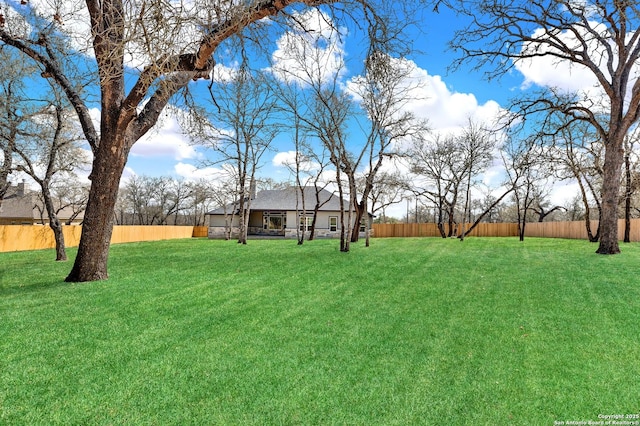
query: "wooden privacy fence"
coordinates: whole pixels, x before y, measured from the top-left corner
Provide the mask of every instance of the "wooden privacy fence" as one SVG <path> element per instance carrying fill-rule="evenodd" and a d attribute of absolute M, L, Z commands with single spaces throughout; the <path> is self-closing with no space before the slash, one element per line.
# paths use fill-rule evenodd
<path fill-rule="evenodd" d="M 440 233 L 435 223 L 412 223 L 408 224 L 400 223 L 395 224 L 373 224 L 373 233 L 374 237 L 441 237 Z M 517 224 L 511 223 L 479 223 L 468 236 L 485 237 L 509 237 L 518 235 L 518 228 Z M 449 229 L 445 223 L 445 232 Z M 471 225 L 467 224 L 467 230 Z"/>
<path fill-rule="evenodd" d="M 111 244 L 144 241 L 206 237 L 209 229 L 205 226 L 114 226 Z M 34 225 L 0 225 L 0 252 L 46 249 L 56 247 L 52 231 L 48 226 Z M 526 237 L 582 239 L 588 239 L 584 220 L 575 222 L 562 222 L 526 223 Z M 435 223 L 405 224 L 373 224 L 374 237 L 380 238 L 389 237 L 441 237 Z M 514 223 L 480 223 L 468 236 L 481 237 L 514 237 L 518 235 L 518 226 Z M 63 227 L 66 247 L 73 247 L 79 244 L 82 227 L 77 225 Z M 631 219 L 630 241 L 640 242 L 640 219 Z M 618 236 L 621 241 L 624 236 L 624 220 L 619 220 L 618 227 Z M 596 233 L 598 221 L 591 221 L 592 232 Z"/>
<path fill-rule="evenodd" d="M 53 232 L 49 226 L 33 225 L 8 225 L 0 227 L 0 252 L 31 250 L 55 248 L 55 243 Z M 207 235 L 207 227 L 181 226 L 114 226 L 111 242 L 112 244 L 143 241 L 149 241 L 201 237 Z M 73 247 L 79 244 L 82 227 L 77 225 L 62 227 L 65 238 L 65 246 Z"/>
<path fill-rule="evenodd" d="M 194 226 L 193 228 L 193 232 L 192 237 L 197 238 L 204 237 L 208 237 L 208 227 L 206 226 Z"/>
<path fill-rule="evenodd" d="M 527 223 L 525 227 L 525 237 L 531 237 L 581 239 L 588 239 L 586 228 L 584 221 L 576 221 L 572 222 L 535 222 Z M 435 223 L 408 224 L 398 223 L 400 224 L 373 224 L 374 237 L 441 237 Z M 514 223 L 481 223 L 468 235 L 483 237 L 509 237 L 518 235 L 518 225 Z M 636 242 L 640 242 L 640 219 L 631 219 L 630 240 Z M 622 240 L 624 236 L 624 220 L 620 219 L 618 223 L 618 239 Z M 591 221 L 591 227 L 593 234 L 597 232 L 598 221 Z"/>
<path fill-rule="evenodd" d="M 527 223 L 525 229 L 525 235 L 532 237 L 558 238 L 577 239 L 588 239 L 586 228 L 585 221 L 576 221 L 572 222 L 554 222 L 532 223 Z M 640 219 L 630 219 L 630 241 L 635 242 L 640 242 Z M 623 241 L 624 233 L 625 221 L 621 218 L 618 222 L 618 239 Z M 592 221 L 590 226 L 593 234 L 597 233 L 598 221 Z"/>

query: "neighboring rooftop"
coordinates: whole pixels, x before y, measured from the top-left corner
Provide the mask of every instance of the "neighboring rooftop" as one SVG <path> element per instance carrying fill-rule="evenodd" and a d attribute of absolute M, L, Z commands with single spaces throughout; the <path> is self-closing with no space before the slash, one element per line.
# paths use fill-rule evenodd
<path fill-rule="evenodd" d="M 258 192 L 254 198 L 252 198 L 250 206 L 251 210 L 277 210 L 290 211 L 298 209 L 302 210 L 302 200 L 300 188 L 290 187 L 289 188 L 276 190 L 265 190 Z M 319 197 L 321 205 L 319 211 L 340 211 L 340 202 L 339 197 L 324 189 L 319 190 Z M 308 210 L 313 210 L 316 202 L 316 191 L 314 187 L 305 187 L 304 191 L 305 205 Z M 221 207 L 206 213 L 210 215 L 214 214 L 224 214 L 225 209 Z M 228 214 L 232 211 L 233 204 L 230 204 L 225 207 Z"/>
<path fill-rule="evenodd" d="M 0 225 L 16 225 L 37 224 L 48 223 L 48 216 L 38 193 L 29 189 L 23 181 L 15 185 L 11 185 L 0 205 Z M 75 216 L 71 208 L 63 208 L 58 214 L 59 221 L 65 223 L 74 215 L 73 223 L 81 222 L 83 218 L 83 212 Z"/>

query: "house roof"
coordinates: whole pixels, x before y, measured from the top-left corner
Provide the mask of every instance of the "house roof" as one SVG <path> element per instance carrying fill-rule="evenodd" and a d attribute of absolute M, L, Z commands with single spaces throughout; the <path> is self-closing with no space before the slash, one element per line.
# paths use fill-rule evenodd
<path fill-rule="evenodd" d="M 0 217 L 4 218 L 29 219 L 33 219 L 35 212 L 34 213 L 35 206 L 33 197 L 31 194 L 23 195 L 19 195 L 14 192 L 6 195 L 2 201 L 2 205 L 0 207 Z"/>
<path fill-rule="evenodd" d="M 41 209 L 46 220 L 48 220 L 47 214 L 42 202 L 39 198 L 37 192 L 31 191 L 22 183 L 8 188 L 7 192 L 0 205 L 0 220 L 4 221 L 29 222 L 40 221 L 41 216 L 40 211 Z M 61 221 L 67 221 L 72 215 L 74 211 L 70 208 L 66 207 L 57 213 L 58 217 Z M 76 216 L 76 220 L 81 220 L 84 214 L 83 212 Z"/>
<path fill-rule="evenodd" d="M 251 210 L 281 210 L 285 211 L 302 210 L 301 192 L 299 188 L 289 187 L 289 188 L 277 190 L 266 190 L 258 192 L 251 202 L 250 206 Z M 340 211 L 340 202 L 339 197 L 324 189 L 320 189 L 319 194 L 320 206 L 319 211 Z M 307 211 L 314 210 L 316 199 L 316 189 L 313 187 L 303 187 L 304 192 L 305 206 Z M 221 207 L 206 213 L 209 215 L 217 215 L 225 213 L 225 208 Z M 227 214 L 233 212 L 233 205 L 229 203 L 226 207 Z"/>

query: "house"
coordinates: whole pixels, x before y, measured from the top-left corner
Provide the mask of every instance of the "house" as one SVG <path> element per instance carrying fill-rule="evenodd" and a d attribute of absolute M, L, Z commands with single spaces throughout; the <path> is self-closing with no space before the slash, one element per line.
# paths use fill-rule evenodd
<path fill-rule="evenodd" d="M 24 181 L 9 187 L 0 205 L 0 225 L 33 225 L 37 224 L 46 225 L 49 223 L 47 211 L 41 198 L 38 192 L 31 191 L 26 187 Z M 84 212 L 79 212 L 70 207 L 63 207 L 58 213 L 58 217 L 61 222 L 67 224 L 78 224 L 82 222 L 84 216 Z"/>
<path fill-rule="evenodd" d="M 291 187 L 286 189 L 260 191 L 250 199 L 250 209 L 248 235 L 293 238 L 297 238 L 297 229 L 306 231 L 310 230 L 313 222 L 315 206 L 317 202 L 315 187 L 304 187 L 304 195 L 306 214 L 303 213 L 302 202 L 302 191 L 298 188 Z M 318 192 L 319 205 L 315 225 L 315 237 L 322 238 L 339 238 L 341 229 L 340 218 L 340 198 L 328 191 L 323 189 Z M 238 237 L 239 227 L 239 217 L 238 204 L 234 203 L 208 212 L 209 222 L 208 236 L 213 239 L 218 238 L 224 238 L 230 228 L 232 238 Z M 364 225 L 360 230 L 364 234 Z"/>

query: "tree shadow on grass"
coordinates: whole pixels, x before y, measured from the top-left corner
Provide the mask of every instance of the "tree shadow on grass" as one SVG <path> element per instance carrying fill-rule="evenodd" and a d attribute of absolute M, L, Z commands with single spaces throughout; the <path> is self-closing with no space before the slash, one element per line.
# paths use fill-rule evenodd
<path fill-rule="evenodd" d="M 64 280 L 65 275 L 63 271 L 58 274 L 45 273 L 42 269 L 43 264 L 39 261 L 36 262 L 12 263 L 0 265 L 0 296 L 21 294 L 47 290 L 68 285 Z"/>
<path fill-rule="evenodd" d="M 46 291 L 60 287 L 71 285 L 65 282 L 62 278 L 54 280 L 47 278 L 42 279 L 37 279 L 33 281 L 17 284 L 8 285 L 0 284 L 0 297 L 4 296 L 24 294 L 35 293 L 35 292 Z M 0 271 L 0 283 L 4 283 L 4 271 Z"/>

